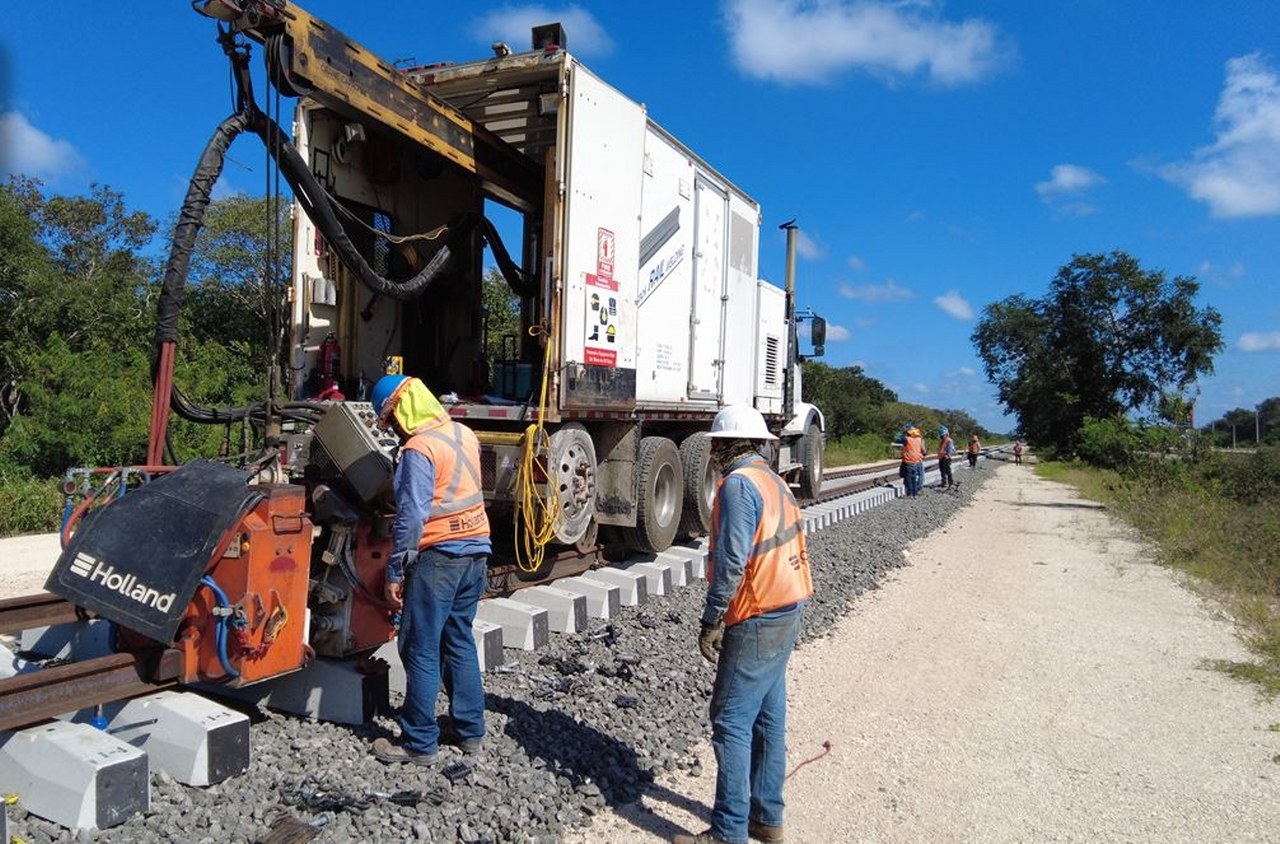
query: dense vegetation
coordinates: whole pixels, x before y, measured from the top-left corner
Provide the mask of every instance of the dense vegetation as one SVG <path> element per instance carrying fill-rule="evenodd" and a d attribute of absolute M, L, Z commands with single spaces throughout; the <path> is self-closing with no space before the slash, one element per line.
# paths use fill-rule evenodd
<path fill-rule="evenodd" d="M 1120 251 L 1105 255 L 1077 255 L 1053 277 L 1048 294 L 1037 300 L 1018 294 L 987 306 L 972 336 L 990 381 L 996 386 L 1000 402 L 1018 418 L 1020 432 L 1044 451 L 1063 456 L 1075 455 L 1086 420 L 1129 416 L 1188 425 L 1190 401 L 1185 393 L 1200 375 L 1213 372 L 1213 357 L 1222 347 L 1220 314 L 1212 307 L 1197 308 L 1193 301 L 1200 287 L 1194 278 L 1180 276 L 1168 281 L 1163 272 L 1144 270 L 1136 259 Z"/>

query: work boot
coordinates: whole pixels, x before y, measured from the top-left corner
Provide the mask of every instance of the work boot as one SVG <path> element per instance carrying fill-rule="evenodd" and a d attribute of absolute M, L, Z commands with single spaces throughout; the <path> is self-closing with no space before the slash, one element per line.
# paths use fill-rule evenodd
<path fill-rule="evenodd" d="M 389 764 L 404 763 L 422 766 L 432 766 L 438 761 L 439 755 L 437 751 L 429 753 L 410 749 L 383 737 L 375 740 L 372 746 L 372 755 L 380 761 Z"/>
<path fill-rule="evenodd" d="M 773 842 L 776 844 L 784 841 L 784 828 L 780 825 L 772 825 L 750 819 L 748 826 L 748 833 L 749 837 L 755 840 L 763 842 Z"/>
<path fill-rule="evenodd" d="M 686 833 L 675 834 L 672 839 L 672 844 L 730 844 L 725 840 L 715 835 L 711 829 L 708 829 L 703 832 L 695 835 Z"/>

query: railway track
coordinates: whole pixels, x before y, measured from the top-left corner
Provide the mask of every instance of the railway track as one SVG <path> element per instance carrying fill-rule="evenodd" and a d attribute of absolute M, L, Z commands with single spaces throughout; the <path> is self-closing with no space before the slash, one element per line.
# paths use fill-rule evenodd
<path fill-rule="evenodd" d="M 180 652 L 168 648 L 148 657 L 116 654 L 59 665 L 0 679 L 0 731 L 18 729 L 66 713 L 138 696 L 175 685 L 180 663 Z M 545 574 L 531 577 L 511 563 L 491 568 L 487 597 L 504 597 L 524 588 L 546 584 L 609 564 L 610 550 L 603 544 L 580 549 L 563 551 L 549 559 Z M 86 620 L 84 612 L 66 600 L 47 592 L 0 601 L 0 634 L 18 634 L 26 630 Z M 833 467 L 826 471 L 821 494 L 805 506 L 827 503 L 874 488 L 889 486 L 898 480 L 898 460 L 853 466 Z M 927 469 L 932 469 L 937 461 L 927 461 Z"/>

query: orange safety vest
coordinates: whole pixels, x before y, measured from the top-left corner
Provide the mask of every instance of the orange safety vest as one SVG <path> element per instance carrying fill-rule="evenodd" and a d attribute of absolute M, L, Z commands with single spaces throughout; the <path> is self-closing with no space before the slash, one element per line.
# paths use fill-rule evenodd
<path fill-rule="evenodd" d="M 915 463 L 922 462 L 924 455 L 923 443 L 921 437 L 915 436 L 906 437 L 903 445 L 902 460 L 907 463 Z"/>
<path fill-rule="evenodd" d="M 445 423 L 414 433 L 402 447 L 422 453 L 431 461 L 435 471 L 435 481 L 430 512 L 419 543 L 419 550 L 450 540 L 488 537 L 490 533 L 481 484 L 479 443 L 475 435 L 469 428 L 448 418 Z"/>
<path fill-rule="evenodd" d="M 949 435 L 944 437 L 939 446 L 937 454 L 939 459 L 945 459 L 950 457 L 949 447 L 953 442 L 952 438 Z"/>
<path fill-rule="evenodd" d="M 769 611 L 796 603 L 812 595 L 813 589 L 801 512 L 784 480 L 765 466 L 748 464 L 732 472 L 749 480 L 760 494 L 763 504 L 761 516 L 755 531 L 751 553 L 737 591 L 727 606 L 723 621 L 729 626 Z M 713 563 L 719 524 L 719 488 L 725 481 L 721 478 L 712 512 L 709 553 L 707 563 L 707 580 L 713 579 Z"/>
<path fill-rule="evenodd" d="M 976 454 L 980 452 L 980 446 L 979 441 L 975 439 L 970 439 L 968 446 L 968 453 L 972 454 Z"/>

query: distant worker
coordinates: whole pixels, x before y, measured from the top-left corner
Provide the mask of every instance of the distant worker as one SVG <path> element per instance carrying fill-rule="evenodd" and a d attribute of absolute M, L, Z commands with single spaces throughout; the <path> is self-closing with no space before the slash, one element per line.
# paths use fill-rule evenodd
<path fill-rule="evenodd" d="M 1023 445 L 1020 440 L 1015 440 L 1013 448 L 1014 459 L 1016 465 L 1022 464 Z"/>
<path fill-rule="evenodd" d="M 954 443 L 947 427 L 943 426 L 938 429 L 940 440 L 937 452 L 937 458 L 940 477 L 940 487 L 945 490 L 954 484 L 951 465 L 952 456 L 954 452 Z"/>
<path fill-rule="evenodd" d="M 388 374 L 375 383 L 371 399 L 380 424 L 395 431 L 402 442 L 393 485 L 397 508 L 392 528 L 393 548 L 386 567 L 385 598 L 401 615 L 397 639 L 406 677 L 399 743 L 380 737 L 372 745 L 373 756 L 386 763 L 434 764 L 441 741 L 456 743 L 467 756 L 480 751 L 485 730 L 483 689 L 472 625 L 487 579 L 486 561 L 491 552 L 490 531 L 480 483 L 480 452 L 477 438 L 469 428 L 451 419 L 435 396 L 418 378 Z M 443 737 L 434 712 L 442 681 L 449 699 L 449 733 Z"/>
<path fill-rule="evenodd" d="M 971 434 L 968 444 L 967 452 L 967 456 L 970 469 L 976 469 L 979 455 L 981 450 L 981 446 L 977 432 Z"/>
<path fill-rule="evenodd" d="M 916 497 L 924 485 L 924 466 L 925 448 L 920 430 L 912 424 L 906 432 L 902 450 L 902 463 L 905 468 L 904 482 L 906 495 L 910 497 Z"/>
<path fill-rule="evenodd" d="M 760 454 L 764 443 L 775 440 L 760 413 L 749 406 L 725 407 L 714 419 L 710 434 L 712 460 L 722 473 L 713 504 L 707 565 L 708 586 L 698 643 L 704 658 L 717 665 L 710 706 L 713 748 L 717 762 L 716 790 L 710 829 L 696 835 L 674 835 L 674 844 L 783 840 L 783 785 L 785 777 L 786 666 L 800 632 L 803 606 L 813 592 L 802 515 L 787 484 Z"/>

